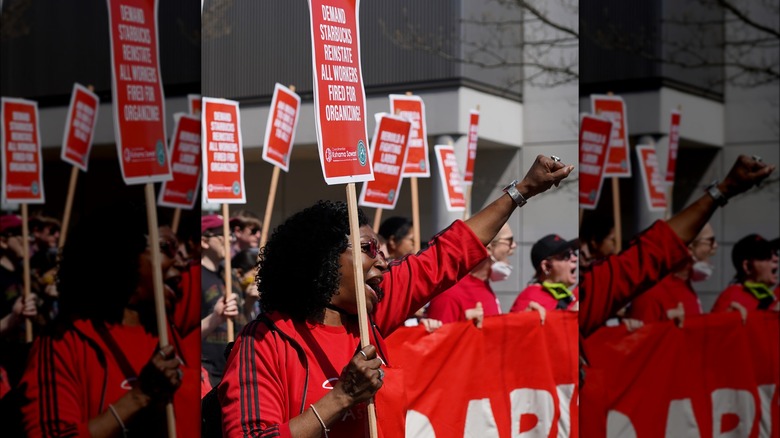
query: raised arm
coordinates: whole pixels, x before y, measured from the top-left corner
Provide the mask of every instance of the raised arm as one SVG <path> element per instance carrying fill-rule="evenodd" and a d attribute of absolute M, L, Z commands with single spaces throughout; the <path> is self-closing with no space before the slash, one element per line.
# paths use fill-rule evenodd
<path fill-rule="evenodd" d="M 519 192 L 526 200 L 547 190 L 554 185 L 556 186 L 574 170 L 573 165 L 567 165 L 543 155 L 538 155 L 535 161 L 523 179 L 515 186 Z M 517 205 L 510 196 L 504 194 L 496 200 L 467 220 L 465 222 L 485 246 L 491 242 L 509 218 Z"/>

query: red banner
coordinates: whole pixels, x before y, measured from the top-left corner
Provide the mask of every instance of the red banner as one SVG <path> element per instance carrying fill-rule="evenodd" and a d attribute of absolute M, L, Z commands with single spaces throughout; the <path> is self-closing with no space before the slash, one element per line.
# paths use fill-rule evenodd
<path fill-rule="evenodd" d="M 523 312 L 485 318 L 483 329 L 478 329 L 470 322 L 446 324 L 432 334 L 427 334 L 422 327 L 402 328 L 388 338 L 390 365 L 403 373 L 406 404 L 406 437 L 482 437 L 486 438 L 535 437 L 578 437 L 578 345 L 577 314 L 572 312 L 548 312 L 546 322 L 542 326 L 537 312 Z M 378 423 L 383 424 L 382 405 L 377 403 Z"/>
<path fill-rule="evenodd" d="M 99 97 L 84 86 L 75 82 L 72 94 L 67 117 L 61 153 L 61 159 L 86 172 L 88 168 L 88 159 L 92 144 L 93 136 L 96 124 L 99 102 Z"/>
<path fill-rule="evenodd" d="M 201 156 L 201 117 L 181 113 L 177 113 L 175 117 L 174 135 L 171 141 L 170 153 L 172 162 L 172 171 L 173 179 L 162 183 L 158 198 L 158 205 L 176 208 L 193 209 L 196 200 L 195 196 L 200 183 Z"/>
<path fill-rule="evenodd" d="M 0 101 L 0 112 L 2 116 L 2 126 L 0 130 L 0 138 L 2 142 L 2 197 L 2 203 L 33 203 L 37 204 L 45 202 L 42 172 L 41 144 L 39 130 L 39 119 L 37 102 L 28 100 L 3 97 Z"/>
<path fill-rule="evenodd" d="M 204 202 L 211 203 L 231 203 L 242 204 L 246 202 L 243 165 L 243 155 L 239 106 L 238 102 L 222 99 L 205 97 L 201 100 L 203 105 L 202 122 L 202 133 L 204 188 Z"/>
<path fill-rule="evenodd" d="M 442 188 L 446 201 L 448 211 L 453 212 L 464 211 L 465 207 L 465 201 L 461 176 L 453 146 L 447 145 L 435 145 L 434 147 L 439 171 Z"/>
<path fill-rule="evenodd" d="M 612 129 L 612 122 L 604 118 L 586 114 L 582 114 L 581 119 L 579 142 L 579 171 L 580 175 L 579 188 L 579 204 L 582 209 L 595 209 L 598 203 L 603 182 L 604 164 L 609 141 Z"/>
<path fill-rule="evenodd" d="M 385 113 L 379 113 L 375 115 L 376 125 L 371 147 L 372 161 L 375 179 L 363 184 L 358 203 L 359 205 L 386 209 L 395 209 L 402 180 L 401 174 L 407 151 L 407 147 L 411 125 L 410 121 Z"/>
<path fill-rule="evenodd" d="M 681 118 L 681 112 L 677 109 L 671 111 L 670 131 L 668 141 L 668 157 L 665 178 L 665 182 L 670 183 L 674 182 L 676 163 L 679 141 L 679 129 Z"/>
<path fill-rule="evenodd" d="M 671 321 L 648 324 L 633 333 L 627 333 L 625 327 L 603 328 L 588 338 L 584 344 L 590 365 L 587 369 L 581 403 L 581 436 L 588 437 L 622 436 L 639 438 L 664 437 L 737 438 L 780 437 L 780 402 L 777 395 L 780 382 L 780 317 L 779 313 L 758 311 L 749 313 L 747 323 L 743 325 L 738 312 L 715 314 L 686 318 L 684 328 L 679 328 Z"/>
<path fill-rule="evenodd" d="M 112 90 L 115 136 L 122 175 L 126 184 L 140 184 L 169 180 L 171 176 L 166 141 L 164 97 L 160 74 L 157 23 L 157 0 L 108 0 L 112 75 Z"/>
<path fill-rule="evenodd" d="M 478 137 L 479 111 L 475 110 L 471 110 L 470 113 L 468 134 L 467 153 L 467 161 L 463 179 L 463 185 L 472 185 L 474 173 L 474 165 L 476 156 Z"/>
<path fill-rule="evenodd" d="M 420 96 L 400 95 L 390 94 L 391 113 L 405 118 L 411 121 L 412 125 L 409 137 L 409 142 L 407 156 L 404 166 L 402 177 L 408 177 L 412 176 L 421 177 L 430 177 L 430 165 L 428 157 L 428 152 L 427 133 L 424 102 Z"/>
<path fill-rule="evenodd" d="M 653 146 L 645 145 L 637 145 L 636 150 L 641 172 L 641 177 L 648 208 L 651 211 L 664 211 L 667 206 L 665 187 L 666 187 L 660 172 L 658 160 Z"/>
<path fill-rule="evenodd" d="M 300 105 L 300 97 L 290 89 L 276 82 L 273 98 L 271 104 L 265 133 L 262 159 L 279 167 L 285 171 L 289 171 L 290 156 L 294 141 L 294 137 L 297 125 Z"/>
<path fill-rule="evenodd" d="M 622 97 L 609 95 L 591 95 L 592 113 L 605 118 L 613 122 L 613 127 L 603 176 L 608 177 L 612 176 L 617 177 L 631 177 L 631 162 L 629 154 L 629 140 L 626 113 L 626 107 Z"/>
<path fill-rule="evenodd" d="M 368 158 L 368 147 L 365 105 L 365 98 L 360 59 L 359 26 L 357 15 L 360 0 L 308 0 L 311 26 L 315 114 L 320 160 L 326 184 L 339 184 L 373 180 L 371 164 Z"/>

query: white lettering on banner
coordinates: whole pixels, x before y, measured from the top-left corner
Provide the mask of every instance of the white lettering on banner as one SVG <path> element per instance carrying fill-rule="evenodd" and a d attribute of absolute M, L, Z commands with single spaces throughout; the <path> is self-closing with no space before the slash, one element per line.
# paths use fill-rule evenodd
<path fill-rule="evenodd" d="M 322 40 L 348 44 L 352 43 L 351 29 L 346 29 L 342 27 L 323 24 L 319 25 L 320 31 L 320 36 Z"/>
<path fill-rule="evenodd" d="M 212 162 L 210 166 L 210 170 L 216 172 L 231 172 L 233 173 L 238 171 L 238 164 L 236 163 Z"/>
<path fill-rule="evenodd" d="M 140 43 L 151 44 L 151 35 L 150 30 L 146 28 L 122 24 L 119 24 L 118 27 L 119 32 L 120 40 L 125 41 L 139 42 Z"/>
<path fill-rule="evenodd" d="M 551 429 L 555 410 L 552 394 L 545 390 L 539 389 L 521 388 L 510 391 L 511 411 L 511 429 L 513 438 L 548 437 Z M 529 414 L 536 416 L 537 422 L 531 430 L 520 432 L 520 420 L 522 416 Z"/>
<path fill-rule="evenodd" d="M 194 165 L 190 165 L 181 163 L 174 163 L 172 167 L 172 172 L 179 173 L 189 175 L 196 175 L 198 172 L 198 166 Z"/>
<path fill-rule="evenodd" d="M 324 44 L 323 47 L 325 58 L 325 60 L 330 61 L 349 63 L 353 63 L 352 54 L 352 49 L 348 47 L 339 46 Z"/>
<path fill-rule="evenodd" d="M 19 131 L 32 132 L 33 130 L 33 124 L 31 123 L 25 123 L 15 122 L 13 121 L 9 123 L 9 129 L 15 131 Z M 18 113 L 13 113 L 16 114 Z"/>
<path fill-rule="evenodd" d="M 196 155 L 184 153 L 181 153 L 179 158 L 179 162 L 187 164 L 192 164 L 196 162 Z"/>
<path fill-rule="evenodd" d="M 213 121 L 210 124 L 211 130 L 214 131 L 235 132 L 235 126 L 230 122 L 226 123 Z"/>
<path fill-rule="evenodd" d="M 499 438 L 498 429 L 492 410 L 489 397 L 477 400 L 470 400 L 467 409 L 464 430 L 464 437 Z"/>
<path fill-rule="evenodd" d="M 667 420 L 665 432 L 665 437 L 696 438 L 700 437 L 698 424 L 697 424 L 690 399 L 684 399 L 680 400 L 672 400 L 670 403 L 667 416 Z"/>
<path fill-rule="evenodd" d="M 325 105 L 326 120 L 331 121 L 361 121 L 361 108 L 356 105 Z"/>
<path fill-rule="evenodd" d="M 200 141 L 201 137 L 198 133 L 183 131 L 180 136 L 180 140 L 184 142 L 194 143 L 196 145 L 200 144 Z"/>
<path fill-rule="evenodd" d="M 10 172 L 11 171 L 29 173 L 33 173 L 37 172 L 37 167 L 35 163 L 27 163 L 11 162 L 9 165 Z"/>
<path fill-rule="evenodd" d="M 551 430 L 555 411 L 553 395 L 548 391 L 541 389 L 518 388 L 509 393 L 511 404 L 511 422 L 512 438 L 548 437 Z M 467 438 L 476 436 L 483 437 L 498 437 L 497 428 L 489 399 L 482 399 L 470 400 L 468 404 L 463 436 Z M 570 406 L 574 390 L 574 384 L 562 384 L 556 386 L 560 414 L 558 422 L 558 437 L 571 437 L 571 425 Z M 409 409 L 406 414 L 406 438 L 435 438 L 434 429 L 429 419 L 422 413 Z M 520 432 L 520 419 L 522 415 L 532 415 L 536 417 L 537 421 L 536 425 L 529 431 Z"/>
<path fill-rule="evenodd" d="M 19 132 L 11 131 L 11 140 L 14 141 L 31 142 L 33 141 L 33 137 L 32 133 L 24 132 Z"/>
<path fill-rule="evenodd" d="M 124 105 L 123 110 L 123 116 L 125 121 L 160 121 L 159 106 L 144 105 Z"/>
<path fill-rule="evenodd" d="M 182 153 L 193 154 L 198 154 L 200 151 L 200 145 L 196 143 L 192 143 L 186 142 L 180 140 L 180 144 L 179 148 Z M 198 136 L 198 141 L 200 137 L 201 136 Z M 183 140 L 183 135 L 182 138 Z"/>
<path fill-rule="evenodd" d="M 231 113 L 216 111 L 214 114 L 214 120 L 219 121 L 228 122 L 232 122 L 232 115 Z M 213 127 L 212 127 L 212 129 L 217 129 Z"/>
<path fill-rule="evenodd" d="M 128 44 L 124 44 L 122 47 L 123 60 L 128 61 L 143 62 L 148 63 L 152 63 L 151 48 L 147 47 L 137 46 Z"/>
<path fill-rule="evenodd" d="M 749 436 L 756 418 L 756 407 L 754 397 L 750 391 L 728 388 L 714 389 L 711 394 L 712 424 L 713 438 L 736 438 Z M 698 438 L 700 433 L 690 399 L 671 400 L 668 412 L 665 438 Z M 636 431 L 630 418 L 617 410 L 609 410 L 607 418 L 607 438 L 636 438 Z M 776 388 L 774 384 L 768 384 L 757 387 L 760 401 L 759 424 L 759 436 L 771 436 L 771 402 Z M 727 416 L 737 417 L 738 422 L 736 426 L 727 431 L 722 431 L 723 418 Z"/>

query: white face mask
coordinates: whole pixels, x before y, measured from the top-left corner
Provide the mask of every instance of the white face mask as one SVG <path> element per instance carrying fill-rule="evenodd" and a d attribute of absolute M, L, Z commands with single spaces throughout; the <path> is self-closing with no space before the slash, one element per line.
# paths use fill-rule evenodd
<path fill-rule="evenodd" d="M 502 281 L 506 280 L 511 274 L 513 266 L 505 262 L 498 261 L 491 264 L 490 280 L 495 282 Z"/>
<path fill-rule="evenodd" d="M 698 282 L 707 280 L 712 274 L 714 270 L 714 266 L 708 262 L 702 261 L 696 261 L 692 267 L 692 271 L 691 280 L 694 282 Z"/>

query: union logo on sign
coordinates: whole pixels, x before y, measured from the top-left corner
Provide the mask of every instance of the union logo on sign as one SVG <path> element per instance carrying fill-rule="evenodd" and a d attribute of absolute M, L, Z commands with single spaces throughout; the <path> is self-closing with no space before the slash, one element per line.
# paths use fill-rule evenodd
<path fill-rule="evenodd" d="M 363 141 L 359 140 L 357 147 L 358 159 L 361 166 L 365 165 L 367 161 L 367 155 L 365 146 Z"/>
<path fill-rule="evenodd" d="M 232 191 L 234 195 L 238 195 L 240 192 L 240 186 L 239 182 L 235 181 L 232 185 Z"/>
<path fill-rule="evenodd" d="M 163 165 L 165 161 L 165 152 L 163 144 L 161 140 L 158 140 L 156 144 L 156 152 L 157 160 L 159 165 Z"/>
<path fill-rule="evenodd" d="M 325 155 L 326 161 L 330 163 L 332 160 L 332 152 L 330 148 L 326 148 Z"/>

